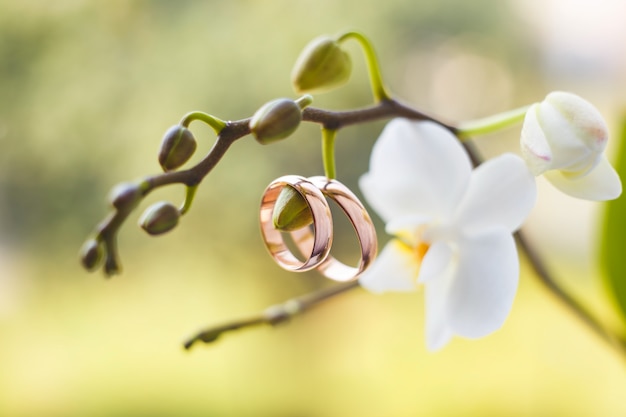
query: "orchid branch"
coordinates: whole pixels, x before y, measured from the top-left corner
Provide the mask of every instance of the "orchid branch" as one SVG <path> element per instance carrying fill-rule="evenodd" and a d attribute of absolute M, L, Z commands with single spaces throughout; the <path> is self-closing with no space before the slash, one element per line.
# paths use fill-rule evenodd
<path fill-rule="evenodd" d="M 224 155 L 232 143 L 249 133 L 247 119 L 241 121 L 228 123 L 219 134 L 214 145 L 202 161 L 192 168 L 182 171 L 167 172 L 148 177 L 141 181 L 139 185 L 141 193 L 131 206 L 119 209 L 107 216 L 96 228 L 96 238 L 103 246 L 105 259 L 104 266 L 105 275 L 110 276 L 121 272 L 121 266 L 117 249 L 117 233 L 125 221 L 139 202 L 142 199 L 155 189 L 172 184 L 183 184 L 191 188 L 183 206 L 183 212 L 187 211 L 189 204 L 190 197 L 195 192 L 195 188 L 208 173 L 214 168 Z"/>
<path fill-rule="evenodd" d="M 265 324 L 273 326 L 279 325 L 327 300 L 351 290 L 359 287 L 358 281 L 352 281 L 350 282 L 338 284 L 291 299 L 283 303 L 271 306 L 255 316 L 229 322 L 224 324 L 211 327 L 201 331 L 184 342 L 184 348 L 188 350 L 197 342 L 211 343 L 217 340 L 223 333 L 246 328 L 254 327 Z"/>
<path fill-rule="evenodd" d="M 519 247 L 524 253 L 528 261 L 534 269 L 536 275 L 549 291 L 571 311 L 575 315 L 591 329 L 595 334 L 617 350 L 621 355 L 626 355 L 626 340 L 620 336 L 606 329 L 594 316 L 589 310 L 557 283 L 537 252 L 528 241 L 525 235 L 521 230 L 516 233 L 516 239 Z"/>
<path fill-rule="evenodd" d="M 117 209 L 98 224 L 92 238 L 87 241 L 84 247 L 90 248 L 97 247 L 104 251 L 104 272 L 107 277 L 121 272 L 121 265 L 118 252 L 117 237 L 118 231 L 143 198 L 154 190 L 167 185 L 180 184 L 187 186 L 186 198 L 180 210 L 183 215 L 190 209 L 191 201 L 199 184 L 219 162 L 234 142 L 250 134 L 250 118 L 224 123 L 202 112 L 191 112 L 183 118 L 183 124 L 187 125 L 193 120 L 201 120 L 211 125 L 219 133 L 213 146 L 204 158 L 196 165 L 186 170 L 170 171 L 147 177 L 137 185 L 140 190 L 132 204 Z M 396 100 L 389 99 L 365 108 L 347 111 L 332 111 L 308 107 L 302 111 L 302 121 L 320 124 L 324 129 L 335 131 L 347 126 L 373 121 L 401 117 L 417 120 L 427 120 L 437 123 L 454 132 L 457 131 L 454 127 Z M 90 270 L 96 269 L 97 265 L 85 262 L 87 256 L 83 253 L 83 265 Z"/>
<path fill-rule="evenodd" d="M 359 286 L 358 280 L 345 284 L 341 284 L 290 300 L 282 304 L 270 307 L 258 315 L 247 319 L 237 320 L 203 330 L 184 344 L 187 350 L 196 342 L 212 343 L 220 337 L 225 332 L 264 324 L 268 324 L 273 326 L 286 321 L 290 318 L 314 307 L 323 301 L 344 293 Z M 547 289 L 575 315 L 580 319 L 599 337 L 617 350 L 622 355 L 626 354 L 626 340 L 607 329 L 599 322 L 589 310 L 558 284 L 545 265 L 542 259 L 529 242 L 522 231 L 518 231 L 515 235 L 520 249 L 525 255 L 540 281 L 545 285 Z M 465 141 L 464 146 L 475 166 L 480 165 L 482 158 L 473 144 Z"/>
<path fill-rule="evenodd" d="M 219 133 L 213 147 L 199 163 L 189 169 L 178 171 L 171 171 L 147 177 L 138 183 L 137 188 L 139 192 L 135 201 L 112 212 L 96 227 L 95 236 L 88 243 L 102 248 L 104 252 L 104 272 L 108 277 L 121 271 L 117 246 L 117 235 L 119 230 L 140 201 L 155 189 L 172 184 L 184 184 L 187 188 L 186 198 L 180 210 L 181 214 L 186 213 L 190 206 L 197 187 L 219 162 L 233 143 L 251 133 L 249 118 L 231 122 L 222 122 L 200 112 L 193 112 L 184 117 L 185 126 L 193 120 L 201 120 L 207 122 Z M 323 131 L 335 133 L 343 127 L 362 123 L 399 117 L 415 120 L 434 122 L 449 130 L 463 141 L 469 139 L 467 129 L 463 130 L 393 99 L 384 98 L 370 107 L 346 111 L 332 111 L 309 107 L 302 109 L 302 121 L 316 123 L 322 126 Z M 200 332 L 185 343 L 186 350 L 197 342 L 209 343 L 215 341 L 225 332 L 266 324 L 274 326 L 287 321 L 291 318 L 316 306 L 322 302 L 358 287 L 358 280 L 331 287 L 289 300 L 284 303 L 270 307 L 258 315 L 209 328 Z M 589 311 L 556 282 L 523 234 L 518 231 L 517 238 L 519 247 L 523 251 L 539 278 L 553 294 L 600 337 L 618 350 L 621 354 L 626 354 L 626 341 L 605 328 Z M 482 160 L 470 142 L 463 142 L 475 166 L 479 165 Z M 521 112 L 517 112 L 511 119 L 518 119 Z M 334 169 L 328 171 L 333 173 Z"/>

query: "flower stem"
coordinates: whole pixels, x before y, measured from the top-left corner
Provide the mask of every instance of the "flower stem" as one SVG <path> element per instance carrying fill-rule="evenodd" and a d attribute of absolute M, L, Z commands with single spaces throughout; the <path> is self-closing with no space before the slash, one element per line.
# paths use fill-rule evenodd
<path fill-rule="evenodd" d="M 182 184 L 188 187 L 192 187 L 199 184 L 212 170 L 220 161 L 232 144 L 250 133 L 249 118 L 226 122 L 203 112 L 195 111 L 186 115 L 182 118 L 181 125 L 185 126 L 195 120 L 202 120 L 219 131 L 216 142 L 205 157 L 195 166 L 190 169 L 161 173 L 147 177 L 139 184 L 144 197 L 155 189 L 173 184 Z M 382 101 L 366 108 L 346 111 L 333 111 L 316 108 L 308 107 L 310 96 L 306 95 L 296 101 L 302 109 L 302 117 L 303 121 L 319 124 L 324 129 L 336 131 L 344 127 L 352 125 L 397 117 L 402 117 L 414 120 L 429 120 L 439 124 L 455 134 L 456 128 L 418 110 L 392 99 Z M 105 251 L 104 273 L 108 276 L 120 273 L 121 267 L 117 250 L 117 239 L 118 231 L 129 217 L 130 211 L 114 211 L 106 216 L 96 227 L 95 237 L 102 241 Z M 189 208 L 190 201 L 186 201 L 180 209 L 186 212 Z M 328 162 L 334 161 L 334 150 L 331 145 L 332 153 Z M 333 167 L 330 173 L 334 175 L 334 162 L 328 164 Z M 188 194 L 186 200 L 193 196 Z"/>
<path fill-rule="evenodd" d="M 335 149 L 336 130 L 332 129 L 322 128 L 322 155 L 325 174 L 328 179 L 336 179 Z"/>
<path fill-rule="evenodd" d="M 196 185 L 186 187 L 186 192 L 185 199 L 183 203 L 183 204 L 179 210 L 181 215 L 184 215 L 190 208 L 197 190 L 199 185 L 200 184 L 196 184 Z"/>
<path fill-rule="evenodd" d="M 384 85 L 378 60 L 374 49 L 370 41 L 362 34 L 358 32 L 351 31 L 342 34 L 338 37 L 337 42 L 341 42 L 347 39 L 352 38 L 358 41 L 364 53 L 366 59 L 372 92 L 376 102 L 388 100 L 391 98 Z"/>
<path fill-rule="evenodd" d="M 529 262 L 533 268 L 537 276 L 550 292 L 562 302 L 598 336 L 614 348 L 626 359 L 626 340 L 608 330 L 592 315 L 590 311 L 562 288 L 554 279 L 539 256 L 527 240 L 524 234 L 518 230 L 516 237 L 519 247 L 525 254 Z"/>
<path fill-rule="evenodd" d="M 481 135 L 496 132 L 519 123 L 522 122 L 530 106 L 525 106 L 484 118 L 466 122 L 459 124 L 457 132 L 460 139 L 463 140 L 467 139 L 471 136 Z"/>
<path fill-rule="evenodd" d="M 204 122 L 214 129 L 217 135 L 226 127 L 227 123 L 224 121 L 216 117 L 206 113 L 198 111 L 194 111 L 187 114 L 183 117 L 180 123 L 183 127 L 188 127 L 191 122 L 195 120 L 200 120 Z"/>
<path fill-rule="evenodd" d="M 300 108 L 302 110 L 311 104 L 312 104 L 313 100 L 313 96 L 309 95 L 310 94 L 306 94 L 295 100 L 296 103 Z"/>
<path fill-rule="evenodd" d="M 324 301 L 353 289 L 359 287 L 358 281 L 351 281 L 326 288 L 298 297 L 290 299 L 283 303 L 271 306 L 266 309 L 262 312 L 254 316 L 211 327 L 201 331 L 189 339 L 184 344 L 184 348 L 188 350 L 197 342 L 211 343 L 215 341 L 225 332 L 266 324 L 274 326 L 286 322 L 291 318 L 312 308 Z"/>

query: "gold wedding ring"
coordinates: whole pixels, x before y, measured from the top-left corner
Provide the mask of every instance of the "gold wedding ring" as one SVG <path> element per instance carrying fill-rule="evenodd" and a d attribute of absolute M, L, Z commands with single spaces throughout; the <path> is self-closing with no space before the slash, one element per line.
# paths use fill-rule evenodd
<path fill-rule="evenodd" d="M 338 181 L 319 176 L 308 178 L 292 175 L 279 177 L 267 187 L 262 198 L 260 217 L 262 234 L 265 244 L 274 260 L 284 269 L 300 272 L 316 269 L 328 278 L 343 282 L 354 280 L 368 267 L 377 255 L 377 241 L 375 228 L 365 208 L 356 196 L 346 187 Z M 304 257 L 308 258 L 304 261 L 299 260 L 285 244 L 282 233 L 274 227 L 272 220 L 274 207 L 281 191 L 285 186 L 292 186 L 306 201 L 311 211 L 313 222 L 312 228 L 308 226 L 291 232 L 291 236 L 295 245 Z M 361 259 L 357 267 L 348 266 L 329 255 L 333 236 L 333 226 L 331 213 L 326 198 L 333 200 L 348 218 L 356 233 L 361 253 Z"/>
<path fill-rule="evenodd" d="M 361 259 L 357 267 L 352 267 L 344 264 L 330 255 L 318 265 L 316 269 L 325 276 L 330 279 L 343 282 L 354 280 L 368 267 L 375 258 L 377 253 L 377 240 L 375 228 L 365 208 L 356 196 L 345 186 L 338 181 L 319 176 L 307 178 L 312 183 L 328 198 L 334 201 L 345 214 L 356 232 L 361 252 Z M 312 240 L 311 231 L 307 227 L 291 232 L 296 245 L 303 254 L 308 253 Z"/>
<path fill-rule="evenodd" d="M 274 260 L 283 268 L 291 271 L 304 272 L 318 267 L 328 256 L 332 243 L 333 234 L 332 219 L 328 203 L 320 189 L 304 177 L 293 175 L 287 175 L 274 180 L 266 189 L 262 198 L 260 213 L 261 232 L 266 246 Z M 306 201 L 313 217 L 313 233 L 309 227 L 302 228 L 307 231 L 306 242 L 294 241 L 301 252 L 304 247 L 308 249 L 302 254 L 308 258 L 304 261 L 299 260 L 289 249 L 284 241 L 282 232 L 275 228 L 272 220 L 274 207 L 281 191 L 285 186 L 292 186 Z"/>

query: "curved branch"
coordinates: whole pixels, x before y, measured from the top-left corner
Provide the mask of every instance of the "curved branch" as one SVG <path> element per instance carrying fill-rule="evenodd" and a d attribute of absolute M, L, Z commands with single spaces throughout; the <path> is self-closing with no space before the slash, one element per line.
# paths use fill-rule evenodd
<path fill-rule="evenodd" d="M 302 119 L 307 122 L 318 123 L 328 130 L 338 130 L 346 126 L 397 117 L 403 117 L 415 120 L 426 120 L 434 122 L 446 128 L 456 135 L 457 129 L 453 126 L 393 99 L 389 99 L 380 102 L 370 107 L 347 111 L 332 111 L 309 107 L 305 108 L 302 113 Z M 211 171 L 219 162 L 231 145 L 237 140 L 249 134 L 250 130 L 249 126 L 250 118 L 245 118 L 237 121 L 227 122 L 218 135 L 214 145 L 204 158 L 196 165 L 186 170 L 166 172 L 147 177 L 139 184 L 142 191 L 142 198 L 157 188 L 173 184 L 183 184 L 189 187 L 196 187 Z M 121 267 L 117 251 L 117 232 L 136 205 L 127 210 L 118 210 L 108 215 L 96 228 L 96 239 L 103 245 L 105 256 L 104 269 L 105 275 L 110 276 L 121 272 Z M 200 112 L 193 112 L 188 115 L 205 115 Z M 187 204 L 185 211 L 189 208 Z"/>
<path fill-rule="evenodd" d="M 184 348 L 188 350 L 197 342 L 210 343 L 214 342 L 224 333 L 265 324 L 273 326 L 286 322 L 293 317 L 310 309 L 316 306 L 320 303 L 338 295 L 359 287 L 358 280 L 339 284 L 298 297 L 286 301 L 286 302 L 269 307 L 262 312 L 254 316 L 211 327 L 201 331 L 184 342 Z"/>
<path fill-rule="evenodd" d="M 569 310 L 591 329 L 595 334 L 610 345 L 618 350 L 622 355 L 626 355 L 626 340 L 614 334 L 606 329 L 593 315 L 590 311 L 563 288 L 559 286 L 538 254 L 529 243 L 522 231 L 518 231 L 515 235 L 518 245 L 525 254 L 529 263 L 531 264 L 538 278 L 553 295 L 557 297 Z"/>
<path fill-rule="evenodd" d="M 337 130 L 351 125 L 397 117 L 419 120 L 431 121 L 440 125 L 464 140 L 458 128 L 393 99 L 380 102 L 370 107 L 347 111 L 332 111 L 309 107 L 305 108 L 302 113 L 303 121 L 317 123 L 327 130 Z M 250 133 L 249 118 L 233 122 L 228 122 L 218 136 L 212 148 L 198 164 L 187 170 L 162 173 L 144 179 L 140 184 L 143 198 L 154 189 L 170 184 L 180 183 L 190 187 L 195 187 L 211 172 L 234 142 Z M 283 304 L 271 307 L 259 315 L 208 329 L 199 333 L 184 345 L 188 350 L 196 341 L 212 342 L 225 332 L 262 324 L 277 325 L 321 302 L 358 286 L 357 281 L 333 287 L 290 300 Z M 537 276 L 556 297 L 584 322 L 599 336 L 624 354 L 626 350 L 626 341 L 606 329 L 588 310 L 566 291 L 558 285 L 546 268 L 541 259 L 526 240 L 522 232 L 516 234 L 520 249 L 525 253 Z M 120 271 L 117 249 L 117 232 L 135 206 L 111 213 L 96 227 L 96 239 L 104 246 L 105 252 L 104 270 L 106 275 L 112 275 Z M 467 141 L 463 143 L 475 166 L 481 163 L 482 159 L 473 145 Z"/>
<path fill-rule="evenodd" d="M 303 120 L 320 124 L 325 128 L 331 130 L 337 130 L 350 125 L 387 119 L 398 117 L 402 117 L 414 120 L 431 121 L 444 127 L 456 135 L 458 129 L 452 125 L 402 103 L 396 100 L 385 100 L 373 106 L 355 110 L 345 111 L 333 111 L 325 110 L 313 107 L 308 107 L 303 110 Z"/>
<path fill-rule="evenodd" d="M 189 187 L 196 187 L 201 181 L 217 164 L 225 154 L 229 147 L 237 140 L 249 134 L 248 119 L 227 124 L 218 136 L 213 146 L 204 158 L 195 166 L 187 170 L 160 173 L 145 179 L 140 183 L 143 198 L 155 189 L 172 184 L 183 184 Z M 121 266 L 117 249 L 117 233 L 122 225 L 139 202 L 128 210 L 118 210 L 109 214 L 96 228 L 97 239 L 103 244 L 105 256 L 104 272 L 107 277 L 117 274 L 121 272 Z"/>

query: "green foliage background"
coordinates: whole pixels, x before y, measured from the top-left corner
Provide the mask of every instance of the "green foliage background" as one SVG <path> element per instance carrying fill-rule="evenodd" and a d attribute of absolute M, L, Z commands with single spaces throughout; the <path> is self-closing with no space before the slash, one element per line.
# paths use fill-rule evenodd
<path fill-rule="evenodd" d="M 114 184 L 159 171 L 156 155 L 162 133 L 188 111 L 203 110 L 228 120 L 248 117 L 268 99 L 293 96 L 289 81 L 290 68 L 302 47 L 313 37 L 346 29 L 363 30 L 377 48 L 389 87 L 408 102 L 453 120 L 478 117 L 541 99 L 549 90 L 568 89 L 586 96 L 603 110 L 610 120 L 622 103 L 625 80 L 610 64 L 547 60 L 542 37 L 516 3 L 481 0 L 336 2 L 329 0 L 268 1 L 60 0 L 52 2 L 7 0 L 0 5 L 0 416 L 163 416 L 483 416 L 617 416 L 626 414 L 624 362 L 566 311 L 525 269 L 512 315 L 500 332 L 481 341 L 456 340 L 439 354 L 426 353 L 423 340 L 423 303 L 420 294 L 374 296 L 359 290 L 331 302 L 282 328 L 253 330 L 227 336 L 216 345 L 183 353 L 180 341 L 203 326 L 242 316 L 327 284 L 315 274 L 291 275 L 279 269 L 264 252 L 256 220 L 261 192 L 272 179 L 283 174 L 321 174 L 318 128 L 305 125 L 290 140 L 264 148 L 250 138 L 237 142 L 200 188 L 195 205 L 176 231 L 156 239 L 147 237 L 131 222 L 119 235 L 124 273 L 110 280 L 81 271 L 76 254 L 84 238 L 107 212 L 105 195 Z M 541 187 L 540 203 L 529 224 L 531 234 L 565 285 L 585 300 L 608 324 L 618 325 L 602 291 L 594 264 L 596 209 Z M 376 123 L 343 130 L 338 137 L 338 176 L 354 190 L 382 124 Z M 348 87 L 316 99 L 315 105 L 337 109 L 367 105 L 370 99 L 363 62 L 355 45 L 350 46 L 356 71 Z M 487 154 L 516 150 L 516 130 L 478 142 Z M 214 139 L 208 128 L 193 126 L 203 154 Z M 166 189 L 152 195 L 146 205 L 157 199 L 181 200 L 183 189 Z"/>

